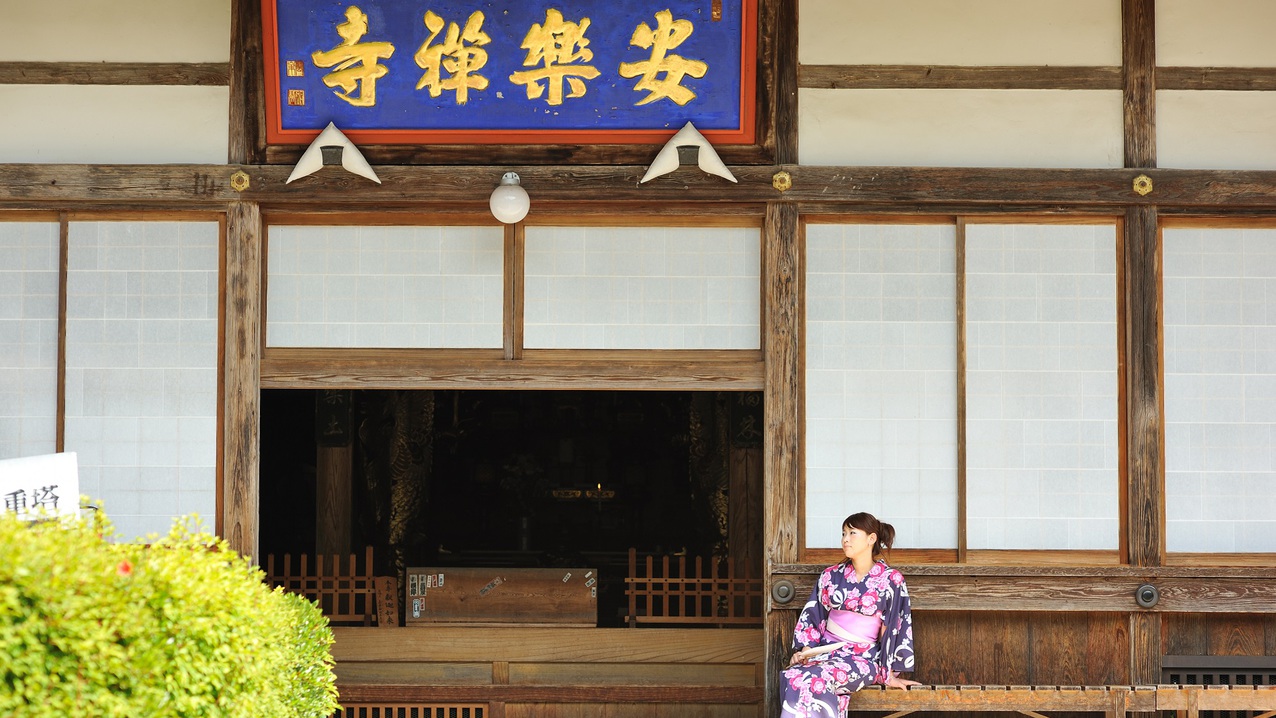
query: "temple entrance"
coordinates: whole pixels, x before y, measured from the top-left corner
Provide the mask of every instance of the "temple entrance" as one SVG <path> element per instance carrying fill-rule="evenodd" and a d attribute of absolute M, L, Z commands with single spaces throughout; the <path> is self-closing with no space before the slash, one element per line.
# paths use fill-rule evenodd
<path fill-rule="evenodd" d="M 760 576 L 762 521 L 762 397 L 756 392 L 265 390 L 261 399 L 261 555 L 346 554 L 372 548 L 377 575 L 396 576 L 406 586 L 405 569 L 414 566 L 541 568 L 588 566 L 598 568 L 597 626 L 634 624 L 632 586 L 635 560 L 701 561 L 740 575 Z"/>

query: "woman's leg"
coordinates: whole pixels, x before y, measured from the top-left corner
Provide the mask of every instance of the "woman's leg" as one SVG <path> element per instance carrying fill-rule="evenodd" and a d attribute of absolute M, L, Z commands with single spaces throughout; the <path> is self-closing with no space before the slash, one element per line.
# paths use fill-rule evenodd
<path fill-rule="evenodd" d="M 782 718 L 841 718 L 844 714 L 846 703 L 845 695 L 872 683 L 875 672 L 870 662 L 859 656 L 845 656 L 789 668 L 782 672 L 781 682 L 782 694 Z"/>

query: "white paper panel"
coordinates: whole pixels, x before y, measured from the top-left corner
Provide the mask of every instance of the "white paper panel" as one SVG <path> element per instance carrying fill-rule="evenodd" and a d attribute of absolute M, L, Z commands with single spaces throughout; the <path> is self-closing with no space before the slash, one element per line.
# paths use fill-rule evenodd
<path fill-rule="evenodd" d="M 760 231 L 755 228 L 713 228 L 709 227 L 595 228 L 528 227 L 526 232 L 525 345 L 529 348 L 625 349 L 759 349 L 760 342 Z"/>
<path fill-rule="evenodd" d="M 268 253 L 267 346 L 299 347 L 501 348 L 503 341 L 503 230 L 499 227 L 304 227 L 276 226 L 269 229 Z"/>
<path fill-rule="evenodd" d="M 807 226 L 806 322 L 806 547 L 839 547 L 841 521 L 853 512 L 868 511 L 897 527 L 897 547 L 955 548 L 957 540 L 955 230 L 951 225 L 912 226 L 811 224 Z"/>
<path fill-rule="evenodd" d="M 1276 230 L 1208 229 L 1164 229 L 1165 436 L 1167 549 L 1176 552 L 1276 552 L 1276 280 Z"/>
<path fill-rule="evenodd" d="M 74 222 L 70 225 L 67 288 L 66 449 L 79 454 L 81 491 L 101 500 L 125 540 L 151 532 L 166 533 L 174 516 L 198 512 L 212 528 L 215 508 L 217 440 L 218 256 L 219 226 L 212 222 Z"/>
<path fill-rule="evenodd" d="M 1116 231 L 1113 225 L 1089 226 L 973 225 L 967 226 L 967 536 L 970 549 L 1116 549 L 1119 541 L 1119 478 L 1116 277 Z"/>
<path fill-rule="evenodd" d="M 55 452 L 56 430 L 58 311 L 59 230 L 56 222 L 0 222 L 0 460 Z"/>

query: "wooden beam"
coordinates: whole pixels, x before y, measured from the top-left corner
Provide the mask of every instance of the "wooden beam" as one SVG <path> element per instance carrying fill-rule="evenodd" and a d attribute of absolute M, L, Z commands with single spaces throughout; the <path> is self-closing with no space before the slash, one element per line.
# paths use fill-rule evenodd
<path fill-rule="evenodd" d="M 1157 67 L 1156 72 L 1156 88 L 1163 90 L 1255 91 L 1269 91 L 1276 90 L 1276 68 L 1272 67 Z"/>
<path fill-rule="evenodd" d="M 261 363 L 262 388 L 431 389 L 587 389 L 684 391 L 689 390 L 761 391 L 763 384 L 763 364 L 759 351 L 658 352 L 524 350 L 522 360 L 505 360 L 504 349 L 454 351 L 450 350 L 387 349 L 299 349 L 267 348 Z"/>
<path fill-rule="evenodd" d="M 956 389 L 957 493 L 957 563 L 965 563 L 968 558 L 967 492 L 968 488 L 967 457 L 967 350 L 966 299 L 966 219 L 958 216 L 955 222 L 955 285 L 956 355 Z"/>
<path fill-rule="evenodd" d="M 159 86 L 227 86 L 231 66 L 226 63 L 151 63 L 129 62 L 14 62 L 0 62 L 0 85 L 136 85 Z"/>
<path fill-rule="evenodd" d="M 797 560 L 800 543 L 797 533 L 801 508 L 798 504 L 803 473 L 799 435 L 804 409 L 800 331 L 802 312 L 801 302 L 804 266 L 799 246 L 799 220 L 796 207 L 786 204 L 774 204 L 768 207 L 763 229 L 763 346 L 765 367 L 763 456 L 764 460 L 764 565 L 768 566 Z M 787 664 L 792 637 L 793 619 L 789 611 L 775 611 L 768 597 L 763 597 L 768 606 L 766 617 L 766 692 L 765 713 L 778 715 L 780 698 L 779 669 Z"/>
<path fill-rule="evenodd" d="M 763 692 L 757 688 L 741 686 L 714 686 L 578 685 L 358 685 L 338 684 L 342 703 L 402 704 L 407 703 L 462 703 L 489 702 L 538 704 L 540 714 L 554 704 L 639 704 L 643 703 L 756 705 Z"/>
<path fill-rule="evenodd" d="M 774 83 L 773 91 L 769 93 L 768 101 L 774 102 L 775 150 L 773 162 L 780 164 L 798 163 L 798 107 L 797 92 L 799 85 L 798 44 L 798 0 L 774 0 L 774 21 L 769 34 L 769 56 L 760 54 L 759 60 L 771 66 L 768 72 L 760 72 L 760 77 L 769 75 Z"/>
<path fill-rule="evenodd" d="M 1155 95 L 1156 89 L 1155 28 L 1155 0 L 1122 0 L 1123 94 L 1125 167 L 1156 167 Z"/>
<path fill-rule="evenodd" d="M 891 564 L 900 569 L 910 581 L 916 576 L 967 577 L 974 579 L 993 579 L 1050 577 L 1073 580 L 1084 579 L 1089 582 L 1102 582 L 1111 579 L 1135 578 L 1150 581 L 1162 579 L 1188 579 L 1208 582 L 1216 579 L 1261 581 L 1276 580 L 1276 565 L 1269 563 L 1263 566 L 1223 566 L 1199 563 L 1192 567 L 1181 566 L 1144 567 L 1119 565 L 1103 566 L 1069 565 L 1053 566 L 1025 562 L 1017 565 L 924 564 L 897 562 Z M 796 578 L 808 575 L 812 582 L 829 563 L 773 564 L 771 572 Z"/>
<path fill-rule="evenodd" d="M 262 133 L 265 127 L 264 108 L 262 103 L 263 71 L 261 14 L 260 0 L 231 0 L 231 48 L 229 70 L 229 129 L 228 162 L 234 164 L 262 161 L 264 144 Z"/>
<path fill-rule="evenodd" d="M 260 382 L 259 375 L 261 332 L 262 226 L 259 206 L 249 202 L 235 202 L 230 205 L 227 217 L 226 242 L 224 350 L 224 405 L 223 474 L 220 478 L 224 491 L 223 535 L 233 549 L 257 561 L 259 529 Z"/>
<path fill-rule="evenodd" d="M 55 451 L 60 453 L 65 451 L 66 383 L 67 335 L 67 306 L 68 302 L 67 285 L 69 270 L 69 223 L 67 213 L 61 211 L 58 216 L 59 234 L 58 314 L 57 323 L 57 353 L 55 415 Z"/>
<path fill-rule="evenodd" d="M 1124 228 L 1124 284 L 1126 288 L 1125 346 L 1126 366 L 1125 381 L 1127 445 L 1127 541 L 1128 561 L 1135 566 L 1161 566 L 1165 559 L 1165 527 L 1161 331 L 1161 278 L 1159 237 L 1156 207 L 1132 207 L 1127 210 Z"/>
<path fill-rule="evenodd" d="M 962 66 L 940 65 L 800 65 L 798 76 L 798 87 L 813 89 L 1043 89 L 1066 90 L 1122 90 L 1122 69 L 1117 67 L 1045 66 Z"/>
<path fill-rule="evenodd" d="M 646 166 L 516 167 L 536 206 L 552 212 L 556 206 L 580 207 L 583 187 L 611 214 L 692 214 L 708 205 L 726 206 L 773 202 L 791 203 L 843 213 L 857 206 L 891 206 L 907 212 L 956 204 L 970 211 L 1023 212 L 1025 207 L 1053 207 L 1057 210 L 1108 208 L 1116 212 L 1131 204 L 1216 209 L 1250 208 L 1276 211 L 1276 170 L 1072 169 L 793 166 L 733 166 L 739 184 L 687 169 L 638 185 Z M 384 166 L 375 168 L 383 183 L 378 185 L 333 167 L 288 185 L 284 183 L 292 167 L 253 165 L 94 165 L 0 164 L 0 209 L 125 208 L 131 210 L 221 208 L 231 201 L 253 201 L 296 211 L 380 208 L 422 211 L 436 210 L 484 212 L 494 180 L 505 167 Z M 782 194 L 772 186 L 772 177 L 780 168 L 792 174 L 793 187 Z M 1141 173 L 1154 181 L 1154 191 L 1145 197 L 1133 192 L 1132 181 Z M 230 187 L 230 175 L 241 169 L 250 176 L 250 186 L 241 193 Z"/>
<path fill-rule="evenodd" d="M 1208 583 L 1199 578 L 1156 578 L 1128 576 L 1079 579 L 1074 576 L 945 576 L 918 574 L 906 567 L 899 567 L 905 574 L 913 607 L 920 611 L 1027 612 L 1121 612 L 1223 614 L 1244 613 L 1276 614 L 1276 586 L 1271 585 L 1270 579 L 1238 578 L 1209 579 Z M 772 572 L 772 580 L 786 578 L 794 582 L 798 599 L 783 607 L 796 612 L 815 586 L 816 575 Z M 1158 587 L 1162 597 L 1155 608 L 1144 611 L 1135 603 L 1135 590 L 1146 582 Z"/>

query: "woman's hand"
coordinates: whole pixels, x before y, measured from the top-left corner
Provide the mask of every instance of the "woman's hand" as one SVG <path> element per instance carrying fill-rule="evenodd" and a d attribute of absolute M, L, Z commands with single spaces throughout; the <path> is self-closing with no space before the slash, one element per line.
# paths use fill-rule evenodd
<path fill-rule="evenodd" d="M 889 688 L 893 688 L 904 689 L 910 686 L 921 685 L 919 682 L 903 678 L 893 673 L 891 673 L 885 685 Z"/>
<path fill-rule="evenodd" d="M 805 662 L 804 658 L 801 652 L 795 652 L 792 656 L 790 661 L 789 666 L 799 665 Z"/>

